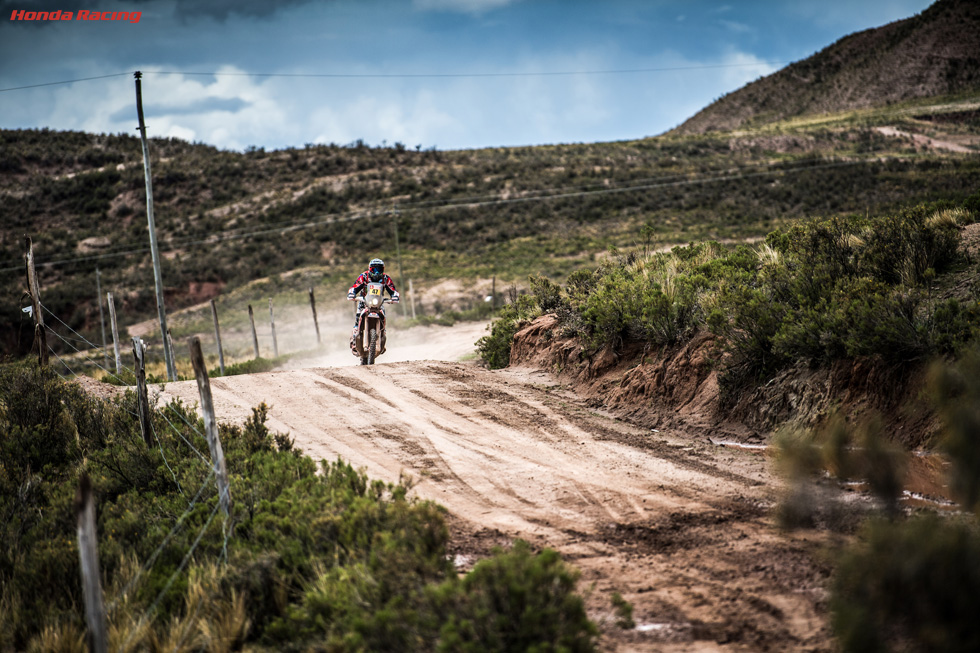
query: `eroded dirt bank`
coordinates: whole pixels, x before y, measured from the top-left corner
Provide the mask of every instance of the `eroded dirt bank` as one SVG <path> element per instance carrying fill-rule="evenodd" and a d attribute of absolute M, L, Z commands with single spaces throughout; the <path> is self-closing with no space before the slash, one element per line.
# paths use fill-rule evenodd
<path fill-rule="evenodd" d="M 828 569 L 819 561 L 820 535 L 783 535 L 775 529 L 769 513 L 778 488 L 764 454 L 714 446 L 707 433 L 673 430 L 666 420 L 656 429 L 632 425 L 597 409 L 548 370 L 526 363 L 507 370 L 488 371 L 470 362 L 415 360 L 364 367 L 312 367 L 212 380 L 218 420 L 243 421 L 260 401 L 270 404 L 270 428 L 291 433 L 297 445 L 316 458 L 344 458 L 376 478 L 394 481 L 405 473 L 417 480 L 413 493 L 446 506 L 453 529 L 453 555 L 466 568 L 495 546 L 521 537 L 538 547 L 553 547 L 581 570 L 591 616 L 602 625 L 602 649 L 622 651 L 792 651 L 833 650 L 824 600 Z M 633 604 L 636 629 L 618 629 L 610 597 L 616 591 Z M 163 398 L 179 397 L 193 405 L 198 400 L 195 382 L 167 383 Z M 692 409 L 700 395 L 693 392 Z"/>
<path fill-rule="evenodd" d="M 928 443 L 940 426 L 922 391 L 925 385 L 926 368 L 924 364 L 893 368 L 873 360 L 841 360 L 827 368 L 811 369 L 804 362 L 781 372 L 768 382 L 725 398 L 719 387 L 718 359 L 723 355 L 711 333 L 699 332 L 691 340 L 673 347 L 645 350 L 635 345 L 617 353 L 608 348 L 595 353 L 586 352 L 577 338 L 561 336 L 557 316 L 544 314 L 516 334 L 511 352 L 511 363 L 548 370 L 595 406 L 609 410 L 614 415 L 649 428 L 669 428 L 695 436 L 706 436 L 715 441 L 766 442 L 773 431 L 787 422 L 815 427 L 836 410 L 854 421 L 872 413 L 881 415 L 891 438 L 913 449 Z"/>

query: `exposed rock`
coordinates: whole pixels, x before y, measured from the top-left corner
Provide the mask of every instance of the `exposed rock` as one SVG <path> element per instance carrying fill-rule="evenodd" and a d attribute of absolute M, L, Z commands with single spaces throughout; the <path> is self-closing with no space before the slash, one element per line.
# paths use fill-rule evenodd
<path fill-rule="evenodd" d="M 81 253 L 90 253 L 103 251 L 112 245 L 109 238 L 105 237 L 97 236 L 84 239 L 80 241 L 77 246 L 77 251 Z"/>

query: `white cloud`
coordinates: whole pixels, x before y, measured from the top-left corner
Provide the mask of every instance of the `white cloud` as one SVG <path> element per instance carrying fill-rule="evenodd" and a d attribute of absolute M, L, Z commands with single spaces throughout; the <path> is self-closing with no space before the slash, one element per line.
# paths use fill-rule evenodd
<path fill-rule="evenodd" d="M 453 11 L 462 13 L 479 14 L 511 4 L 521 0 L 413 0 L 413 6 L 420 10 L 427 11 Z"/>
<path fill-rule="evenodd" d="M 746 24 L 740 22 L 722 19 L 718 22 L 729 31 L 738 34 L 754 33 L 756 29 Z"/>
<path fill-rule="evenodd" d="M 200 76 L 160 73 L 173 66 L 143 67 L 143 97 L 149 136 L 182 138 L 240 151 L 252 144 L 270 149 L 297 147 L 309 142 L 348 144 L 360 138 L 370 145 L 402 143 L 413 149 L 416 145 L 446 149 L 628 139 L 657 134 L 682 122 L 716 98 L 776 69 L 752 54 L 731 51 L 722 61 L 698 61 L 667 51 L 632 61 L 629 68 L 671 69 L 639 74 L 534 76 L 489 78 L 449 78 L 429 80 L 357 80 L 254 77 L 240 74 L 240 67 L 222 67 L 218 76 Z M 130 75 L 100 81 L 37 89 L 23 98 L 42 123 L 56 129 L 136 133 L 135 89 Z M 609 70 L 622 67 L 614 45 L 601 49 L 526 57 L 512 66 L 514 72 L 532 73 L 567 70 Z"/>
<path fill-rule="evenodd" d="M 754 55 L 742 52 L 734 52 L 724 56 L 723 63 L 727 67 L 723 69 L 722 81 L 727 89 L 725 93 L 736 90 L 742 86 L 761 77 L 771 74 L 777 70 L 778 66 L 765 62 Z"/>

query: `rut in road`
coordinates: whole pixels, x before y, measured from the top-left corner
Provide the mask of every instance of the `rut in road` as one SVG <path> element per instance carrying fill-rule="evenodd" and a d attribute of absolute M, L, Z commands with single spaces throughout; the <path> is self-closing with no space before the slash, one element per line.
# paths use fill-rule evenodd
<path fill-rule="evenodd" d="M 212 379 L 212 390 L 219 421 L 241 422 L 264 400 L 270 407 L 269 428 L 289 433 L 300 449 L 317 459 L 342 458 L 376 478 L 394 482 L 405 472 L 417 479 L 415 494 L 441 503 L 457 516 L 484 526 L 560 539 L 563 532 L 645 520 L 666 512 L 705 508 L 691 497 L 718 498 L 728 495 L 731 480 L 664 446 L 662 451 L 635 448 L 619 440 L 650 436 L 629 425 L 592 415 L 532 383 L 521 382 L 519 374 L 497 373 L 449 362 L 418 362 L 362 367 L 304 369 Z M 192 405 L 196 399 L 196 384 L 185 382 L 167 384 L 165 396 L 178 396 Z M 754 481 L 743 479 L 746 490 Z"/>

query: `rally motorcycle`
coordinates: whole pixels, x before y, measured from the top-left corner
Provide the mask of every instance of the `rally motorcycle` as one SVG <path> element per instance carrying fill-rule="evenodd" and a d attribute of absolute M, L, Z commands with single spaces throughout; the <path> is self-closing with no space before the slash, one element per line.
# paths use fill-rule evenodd
<path fill-rule="evenodd" d="M 385 315 L 382 307 L 385 302 L 394 303 L 391 299 L 384 297 L 384 284 L 376 282 L 370 282 L 366 287 L 364 296 L 357 299 L 363 303 L 358 320 L 357 326 L 351 340 L 351 349 L 353 354 L 360 358 L 361 365 L 373 365 L 376 358 L 385 352 L 386 335 L 385 326 Z"/>

